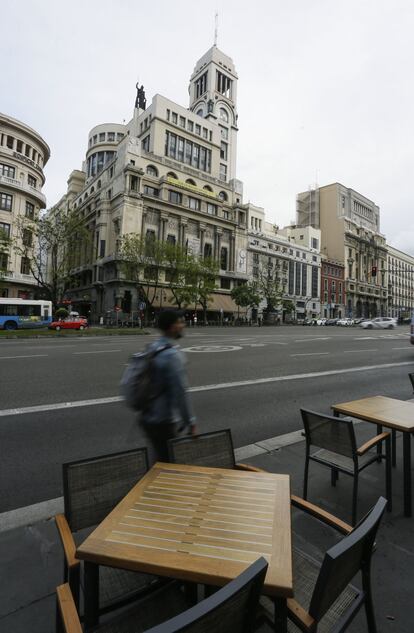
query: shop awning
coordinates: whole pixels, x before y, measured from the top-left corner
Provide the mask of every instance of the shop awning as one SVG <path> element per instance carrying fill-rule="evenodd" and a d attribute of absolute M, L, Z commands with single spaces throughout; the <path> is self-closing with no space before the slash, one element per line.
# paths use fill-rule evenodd
<path fill-rule="evenodd" d="M 238 307 L 233 300 L 230 295 L 226 295 L 222 294 L 214 293 L 211 300 L 208 305 L 208 311 L 220 311 L 221 309 L 225 312 L 230 313 L 234 313 L 238 311 Z"/>

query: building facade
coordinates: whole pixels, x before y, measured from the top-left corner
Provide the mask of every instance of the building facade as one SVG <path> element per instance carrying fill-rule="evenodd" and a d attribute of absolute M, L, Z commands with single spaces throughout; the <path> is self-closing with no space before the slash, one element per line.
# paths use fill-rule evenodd
<path fill-rule="evenodd" d="M 124 278 L 120 264 L 120 239 L 127 234 L 135 234 L 179 244 L 197 255 L 215 258 L 219 264 L 218 288 L 209 307 L 212 314 L 234 313 L 236 307 L 230 296 L 232 286 L 247 279 L 246 242 L 247 213 L 243 203 L 243 185 L 236 177 L 237 127 L 237 76 L 232 60 L 214 46 L 197 63 L 190 80 L 190 101 L 188 109 L 157 94 L 147 108 L 143 87 L 138 87 L 137 97 L 131 121 L 125 125 L 105 124 L 94 127 L 89 133 L 82 178 L 78 177 L 70 198 L 70 205 L 78 210 L 90 232 L 92 245 L 80 258 L 74 273 L 76 281 L 65 299 L 81 310 L 97 318 L 120 306 L 128 312 L 136 310 L 141 300 L 139 287 Z M 169 303 L 168 284 L 163 276 L 152 306 L 159 309 Z M 54 208 L 54 213 L 59 213 L 69 200 L 66 195 Z"/>
<path fill-rule="evenodd" d="M 321 268 L 321 316 L 327 318 L 342 318 L 346 314 L 345 303 L 345 271 L 343 263 L 335 261 L 322 257 Z"/>
<path fill-rule="evenodd" d="M 410 255 L 406 254 L 391 246 L 388 246 L 387 261 L 388 287 L 388 316 L 395 317 L 400 320 L 409 319 L 414 313 L 414 257 Z"/>
<path fill-rule="evenodd" d="M 22 255 L 22 251 L 35 248 L 33 233 L 33 221 L 46 206 L 46 199 L 42 191 L 45 179 L 43 170 L 50 156 L 49 146 L 37 132 L 25 124 L 4 114 L 0 114 L 0 229 L 5 236 L 10 239 L 10 246 L 1 253 L 0 269 L 3 271 L 0 289 L 0 296 L 7 297 L 34 298 L 37 288 L 37 283 L 30 272 L 29 258 Z"/>
<path fill-rule="evenodd" d="M 321 229 L 321 253 L 324 258 L 340 263 L 344 266 L 345 282 L 345 316 L 373 318 L 380 315 L 387 315 L 388 309 L 387 254 L 385 236 L 380 233 L 380 210 L 376 204 L 361 194 L 338 183 L 334 183 L 317 189 L 300 193 L 297 197 L 297 225 L 302 226 L 313 226 Z"/>
<path fill-rule="evenodd" d="M 321 264 L 320 249 L 320 231 L 312 227 L 299 228 L 293 225 L 282 229 L 266 221 L 264 209 L 250 204 L 245 206 L 248 220 L 248 244 L 247 248 L 248 276 L 254 282 L 258 282 L 263 275 L 275 281 L 281 292 L 282 298 L 277 310 L 280 321 L 293 320 L 316 317 L 320 315 L 320 268 Z M 266 308 L 266 300 L 259 305 L 258 316 L 262 315 Z"/>

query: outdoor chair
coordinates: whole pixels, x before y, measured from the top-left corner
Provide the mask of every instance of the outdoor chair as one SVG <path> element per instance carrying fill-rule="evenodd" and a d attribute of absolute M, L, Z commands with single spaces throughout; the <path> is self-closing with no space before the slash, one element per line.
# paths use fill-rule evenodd
<path fill-rule="evenodd" d="M 240 463 L 236 464 L 233 445 L 232 437 L 230 428 L 222 430 L 201 434 L 194 436 L 186 436 L 172 439 L 168 441 L 169 453 L 169 458 L 172 463 L 195 465 L 209 467 L 244 470 L 257 472 L 261 470 L 256 467 Z"/>
<path fill-rule="evenodd" d="M 177 633 L 181 632 L 192 633 L 251 633 L 254 629 L 258 604 L 268 565 L 264 558 L 260 558 L 235 579 L 206 599 L 186 610 L 185 596 L 177 583 L 173 582 L 152 593 L 115 618 L 93 629 L 97 633 L 140 633 L 146 631 L 150 633 Z M 57 588 L 57 625 L 58 633 L 82 633 L 82 629 L 72 594 L 68 583 Z"/>
<path fill-rule="evenodd" d="M 148 470 L 147 448 L 137 448 L 126 451 L 63 464 L 64 513 L 55 517 L 57 527 L 64 551 L 64 581 L 69 583 L 76 604 L 79 609 L 80 589 L 83 585 L 83 564 L 76 557 L 76 546 L 73 534 L 82 531 L 88 533 L 106 517 Z M 154 576 L 108 567 L 99 566 L 99 610 L 103 613 L 128 602 L 156 586 L 158 581 Z"/>
<path fill-rule="evenodd" d="M 309 462 L 313 461 L 331 469 L 331 483 L 335 487 L 339 472 L 353 477 L 352 516 L 352 524 L 355 524 L 357 516 L 357 502 L 359 473 L 366 468 L 380 459 L 385 459 L 386 465 L 386 495 L 388 502 L 387 510 L 391 512 L 392 506 L 391 455 L 391 437 L 389 432 L 384 432 L 372 438 L 358 448 L 356 442 L 354 426 L 351 419 L 335 417 L 301 409 L 306 441 L 306 451 L 303 492 L 303 497 L 307 500 L 308 485 Z M 381 446 L 385 442 L 385 455 L 381 452 L 368 452 L 374 447 Z M 313 447 L 320 449 L 313 453 L 310 452 Z"/>
<path fill-rule="evenodd" d="M 293 583 L 295 599 L 288 599 L 287 604 L 289 621 L 288 626 L 288 633 L 341 633 L 345 632 L 361 607 L 365 606 L 368 633 L 377 633 L 371 586 L 370 566 L 377 531 L 387 503 L 381 496 L 375 506 L 354 529 L 328 514 L 328 521 L 325 520 L 325 512 L 299 498 L 292 498 L 292 504 L 347 535 L 326 552 L 321 563 L 302 551 L 294 548 L 293 555 Z M 271 605 L 266 597 L 261 599 L 265 612 L 265 620 L 271 620 L 272 615 Z M 362 590 L 349 583 L 361 571 Z"/>

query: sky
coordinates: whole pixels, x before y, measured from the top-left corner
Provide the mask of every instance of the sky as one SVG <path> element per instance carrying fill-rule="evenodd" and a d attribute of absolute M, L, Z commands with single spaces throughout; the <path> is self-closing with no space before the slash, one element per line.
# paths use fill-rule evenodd
<path fill-rule="evenodd" d="M 0 111 L 25 122 L 39 132 L 51 147 L 51 157 L 45 169 L 48 206 L 52 206 L 66 192 L 66 182 L 71 170 L 81 168 L 90 128 L 100 123 L 128 121 L 132 116 L 137 78 L 145 87 L 148 103 L 156 92 L 188 107 L 188 81 L 197 60 L 213 45 L 215 10 L 219 15 L 218 47 L 234 60 L 238 74 L 238 156 L 237 177 L 244 182 L 244 200 L 264 207 L 268 218 L 283 227 L 295 220 L 295 195 L 317 183 L 321 186 L 338 181 L 371 199 L 381 207 L 381 229 L 390 244 L 414 255 L 413 169 L 414 165 L 414 84 L 413 80 L 414 42 L 414 2 L 407 0 L 217 0 L 214 4 L 188 0 L 160 0 L 150 3 L 137 0 L 0 0 L 2 78 L 0 90 Z"/>

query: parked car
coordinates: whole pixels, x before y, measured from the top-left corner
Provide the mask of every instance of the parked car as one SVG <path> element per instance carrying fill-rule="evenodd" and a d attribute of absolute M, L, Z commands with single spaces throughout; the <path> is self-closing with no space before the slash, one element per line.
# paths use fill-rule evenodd
<path fill-rule="evenodd" d="M 410 333 L 410 341 L 414 346 L 414 312 L 411 320 Z"/>
<path fill-rule="evenodd" d="M 365 320 L 360 323 L 360 326 L 365 329 L 394 329 L 397 325 L 397 319 L 390 317 L 377 317 L 377 318 Z"/>
<path fill-rule="evenodd" d="M 322 326 L 326 325 L 327 321 L 327 318 L 321 318 L 317 319 L 316 323 L 318 326 Z"/>
<path fill-rule="evenodd" d="M 83 330 L 88 327 L 88 322 L 86 318 L 78 317 L 67 317 L 69 318 L 54 321 L 49 325 L 49 329 L 53 329 L 59 331 L 63 329 L 72 329 Z"/>
<path fill-rule="evenodd" d="M 325 325 L 329 326 L 333 326 L 337 324 L 338 318 L 334 318 L 330 319 L 327 319 L 326 323 Z"/>
<path fill-rule="evenodd" d="M 354 324 L 353 320 L 349 318 L 341 318 L 343 319 L 338 319 L 336 323 L 337 326 L 347 326 L 345 327 L 351 326 Z"/>
<path fill-rule="evenodd" d="M 317 324 L 317 323 L 316 319 L 308 319 L 308 318 L 304 320 L 302 325 L 307 326 L 316 326 Z"/>

